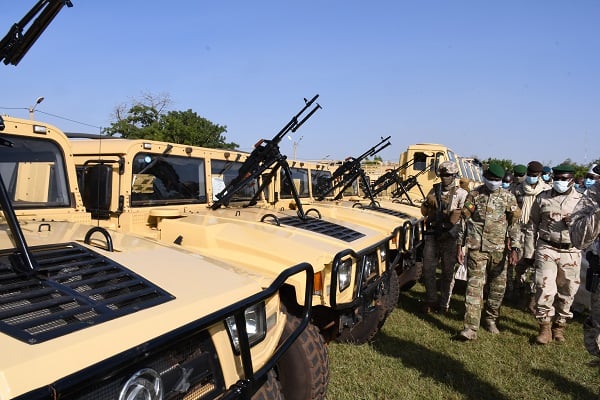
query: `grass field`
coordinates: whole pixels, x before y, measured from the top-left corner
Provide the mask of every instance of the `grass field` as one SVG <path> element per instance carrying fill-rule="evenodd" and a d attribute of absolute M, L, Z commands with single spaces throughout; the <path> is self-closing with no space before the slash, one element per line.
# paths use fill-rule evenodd
<path fill-rule="evenodd" d="M 328 392 L 328 400 L 357 399 L 467 399 L 471 400 L 538 399 L 597 399 L 600 383 L 598 366 L 589 364 L 593 359 L 583 348 L 582 327 L 584 316 L 578 314 L 567 327 L 565 344 L 552 343 L 545 346 L 533 344 L 539 326 L 532 315 L 511 306 L 503 305 L 498 325 L 502 334 L 495 336 L 480 328 L 477 341 L 465 342 L 454 340 L 454 335 L 463 328 L 464 300 L 464 285 L 461 281 L 453 295 L 450 314 L 419 314 L 424 288 L 419 283 L 409 291 L 401 293 L 398 305 L 372 343 L 360 346 L 333 343 L 329 344 L 331 379 Z"/>

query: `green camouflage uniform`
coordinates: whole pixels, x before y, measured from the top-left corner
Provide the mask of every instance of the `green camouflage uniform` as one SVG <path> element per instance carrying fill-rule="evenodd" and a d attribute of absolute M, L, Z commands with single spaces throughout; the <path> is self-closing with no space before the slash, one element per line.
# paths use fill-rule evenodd
<path fill-rule="evenodd" d="M 553 321 L 557 324 L 563 324 L 573 316 L 570 309 L 579 286 L 580 276 L 581 251 L 573 246 L 570 241 L 569 230 L 564 218 L 571 215 L 582 195 L 572 187 L 566 192 L 561 194 L 551 189 L 538 194 L 531 208 L 531 212 L 525 235 L 524 258 L 534 258 L 536 294 L 536 318 L 542 323 Z"/>
<path fill-rule="evenodd" d="M 577 204 L 573 212 L 569 231 L 571 243 L 579 249 L 585 249 L 593 245 L 593 250 L 596 254 L 600 254 L 600 181 L 592 186 Z M 592 355 L 600 357 L 600 288 L 591 294 L 591 311 L 590 315 L 584 324 L 584 344 L 587 351 Z"/>
<path fill-rule="evenodd" d="M 518 219 L 520 212 L 514 195 L 508 191 L 500 189 L 490 193 L 484 184 L 470 191 L 465 202 L 465 219 L 463 229 L 459 234 L 458 244 L 466 243 L 468 276 L 465 302 L 466 310 L 464 320 L 465 329 L 478 330 L 480 323 L 483 301 L 484 285 L 488 284 L 489 290 L 485 310 L 485 318 L 495 321 L 498 317 L 506 286 L 506 242 L 508 237 L 511 248 L 520 248 Z"/>

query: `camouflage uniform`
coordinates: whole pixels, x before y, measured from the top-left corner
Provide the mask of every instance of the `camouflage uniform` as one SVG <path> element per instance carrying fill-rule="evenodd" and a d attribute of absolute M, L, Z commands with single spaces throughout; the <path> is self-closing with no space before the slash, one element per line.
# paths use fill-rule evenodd
<path fill-rule="evenodd" d="M 530 214 L 531 207 L 537 195 L 543 191 L 551 189 L 551 186 L 540 179 L 535 186 L 530 185 L 525 182 L 513 186 L 510 190 L 515 196 L 518 205 L 521 210 L 521 216 L 519 220 L 521 231 L 520 243 L 523 246 L 524 239 Z M 515 289 L 524 288 L 528 293 L 535 294 L 535 280 L 534 275 L 535 269 L 524 261 L 525 256 L 517 263 L 515 270 L 514 285 Z M 513 277 L 509 275 L 509 280 Z"/>
<path fill-rule="evenodd" d="M 525 236 L 524 257 L 529 258 L 535 257 L 536 311 L 536 317 L 541 324 L 554 320 L 555 325 L 564 326 L 567 320 L 572 318 L 571 306 L 580 281 L 580 273 L 581 251 L 571 244 L 569 236 L 569 228 L 564 218 L 569 217 L 582 195 L 572 187 L 566 192 L 561 194 L 552 189 L 540 193 L 533 204 Z"/>
<path fill-rule="evenodd" d="M 600 182 L 596 182 L 581 199 L 574 209 L 569 230 L 571 243 L 579 249 L 583 249 L 593 246 L 593 250 L 597 255 L 600 251 Z M 584 324 L 584 344 L 587 351 L 592 355 L 600 357 L 600 287 L 591 295 L 591 314 L 586 320 Z"/>
<path fill-rule="evenodd" d="M 458 243 L 460 245 L 464 237 L 468 251 L 467 265 L 468 269 L 467 291 L 465 300 L 466 310 L 464 320 L 465 329 L 475 331 L 479 328 L 483 303 L 484 284 L 488 284 L 489 290 L 485 310 L 485 319 L 494 322 L 498 317 L 506 286 L 506 242 L 508 237 L 511 248 L 519 249 L 519 226 L 516 222 L 521 214 L 514 195 L 506 190 L 497 190 L 491 193 L 483 184 L 469 193 L 466 200 L 463 215 L 467 218 L 464 224 L 464 231 L 460 231 Z"/>
<path fill-rule="evenodd" d="M 443 190 L 442 183 L 438 183 L 429 191 L 427 198 L 435 197 L 438 190 L 440 194 L 440 207 L 429 207 L 425 205 L 422 209 L 423 214 L 427 217 L 427 227 L 424 238 L 422 279 L 426 289 L 426 296 L 425 300 L 428 307 L 438 307 L 442 310 L 448 310 L 454 285 L 454 269 L 457 259 L 456 237 L 459 226 L 452 229 L 458 221 L 468 192 L 460 187 L 454 186 L 447 190 Z M 438 300 L 436 280 L 436 270 L 441 260 L 441 276 L 440 289 L 441 295 Z M 456 211 L 456 220 L 451 220 L 452 211 Z M 439 221 L 436 227 L 435 220 Z"/>

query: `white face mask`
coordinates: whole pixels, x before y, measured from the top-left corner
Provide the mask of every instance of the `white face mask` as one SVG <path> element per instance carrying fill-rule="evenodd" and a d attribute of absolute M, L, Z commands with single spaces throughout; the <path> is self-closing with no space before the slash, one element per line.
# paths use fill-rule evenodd
<path fill-rule="evenodd" d="M 501 180 L 495 181 L 488 180 L 487 178 L 483 177 L 483 181 L 486 187 L 492 192 L 496 191 L 497 190 L 501 187 L 502 183 L 502 181 Z"/>
<path fill-rule="evenodd" d="M 564 181 L 560 180 L 562 181 L 553 181 L 553 188 L 556 192 L 560 193 L 564 193 L 569 189 L 571 185 L 571 181 Z"/>

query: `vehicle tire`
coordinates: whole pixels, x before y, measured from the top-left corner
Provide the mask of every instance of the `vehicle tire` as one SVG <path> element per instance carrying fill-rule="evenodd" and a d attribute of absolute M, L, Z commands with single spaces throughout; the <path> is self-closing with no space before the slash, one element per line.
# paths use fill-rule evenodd
<path fill-rule="evenodd" d="M 285 400 L 285 397 L 283 396 L 281 384 L 276 375 L 275 370 L 269 371 L 267 380 L 256 393 L 252 396 L 252 400 Z"/>
<path fill-rule="evenodd" d="M 325 399 L 329 380 L 329 366 L 328 349 L 317 327 L 310 322 L 297 339 L 280 359 L 276 365 L 278 371 L 284 397 L 287 400 L 302 400 Z M 301 324 L 301 319 L 288 314 L 288 320 L 284 332 L 285 338 Z"/>
<path fill-rule="evenodd" d="M 362 320 L 350 328 L 344 328 L 340 334 L 335 340 L 340 343 L 363 344 L 372 340 L 378 332 L 380 327 L 380 322 L 383 318 L 383 314 L 385 314 L 385 306 L 381 303 L 374 307 L 373 309 L 366 311 L 362 317 Z"/>
<path fill-rule="evenodd" d="M 398 303 L 400 292 L 400 288 L 399 281 L 397 273 L 395 269 L 391 269 L 389 276 L 389 280 L 387 286 L 383 289 L 385 290 L 383 304 L 385 308 L 382 318 L 380 322 L 381 327 L 387 318 L 393 311 L 396 307 Z"/>

